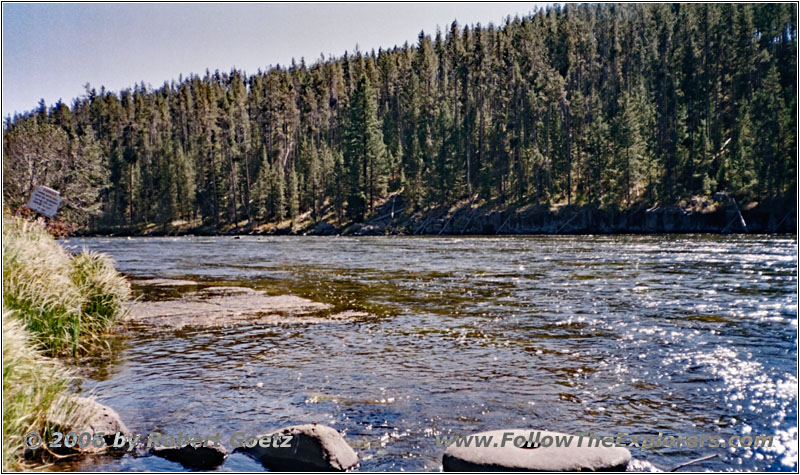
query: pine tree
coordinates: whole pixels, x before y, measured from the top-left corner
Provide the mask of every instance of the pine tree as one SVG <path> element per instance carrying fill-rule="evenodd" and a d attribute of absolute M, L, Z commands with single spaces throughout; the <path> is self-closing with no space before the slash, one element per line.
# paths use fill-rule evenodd
<path fill-rule="evenodd" d="M 286 201 L 284 172 L 280 162 L 274 163 L 270 174 L 269 197 L 271 213 L 272 218 L 276 221 L 282 221 L 286 215 Z"/>
<path fill-rule="evenodd" d="M 773 197 L 780 193 L 784 182 L 785 162 L 783 142 L 784 136 L 783 124 L 785 108 L 782 102 L 777 67 L 773 64 L 769 69 L 760 88 L 756 91 L 753 104 L 753 119 L 755 127 L 755 138 L 754 149 L 758 161 L 757 166 L 759 180 L 758 195 Z"/>
<path fill-rule="evenodd" d="M 381 128 L 376 116 L 377 110 L 374 93 L 366 76 L 362 76 L 353 92 L 345 137 L 344 160 L 348 175 L 348 215 L 355 220 L 363 220 L 366 212 L 371 211 L 375 199 L 385 192 L 387 180 L 386 157 Z"/>
<path fill-rule="evenodd" d="M 624 92 L 620 99 L 620 104 L 617 108 L 619 114 L 612 126 L 611 134 L 616 145 L 615 152 L 616 159 L 613 168 L 613 177 L 614 188 L 617 192 L 620 199 L 624 199 L 626 205 L 630 206 L 632 199 L 632 194 L 635 184 L 639 182 L 641 177 L 640 162 L 643 152 L 644 145 L 639 132 L 639 124 L 641 120 L 638 116 L 635 103 L 628 93 Z"/>
<path fill-rule="evenodd" d="M 416 73 L 412 69 L 409 73 L 409 79 L 404 88 L 403 95 L 403 109 L 405 120 L 404 144 L 402 148 L 402 160 L 403 188 L 406 201 L 412 209 L 422 204 L 422 185 L 424 164 L 419 143 L 419 135 L 417 131 L 420 113 L 419 92 L 419 85 Z"/>
<path fill-rule="evenodd" d="M 287 195 L 286 200 L 288 204 L 288 216 L 293 222 L 299 214 L 299 204 L 298 181 L 294 166 L 291 165 L 287 174 L 287 182 L 286 191 Z"/>

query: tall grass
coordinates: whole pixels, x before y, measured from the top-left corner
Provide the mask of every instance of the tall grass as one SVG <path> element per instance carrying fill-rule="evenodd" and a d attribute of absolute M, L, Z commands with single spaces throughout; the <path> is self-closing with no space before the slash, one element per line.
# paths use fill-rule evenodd
<path fill-rule="evenodd" d="M 2 342 L 3 346 L 3 470 L 25 469 L 22 459 L 24 435 L 35 430 L 47 440 L 55 422 L 73 424 L 86 417 L 70 398 L 71 373 L 58 361 L 47 357 L 92 351 L 106 345 L 104 336 L 124 313 L 126 301 L 130 298 L 130 287 L 127 281 L 115 271 L 113 262 L 108 256 L 84 250 L 80 255 L 72 256 L 61 247 L 39 223 L 4 214 L 2 239 L 3 288 Z"/>
<path fill-rule="evenodd" d="M 79 318 L 80 334 L 84 341 L 93 347 L 106 342 L 102 338 L 125 312 L 127 302 L 131 296 L 130 284 L 114 269 L 114 261 L 107 255 L 85 250 L 82 253 L 73 257 L 71 278 L 82 298 Z"/>
<path fill-rule="evenodd" d="M 103 336 L 123 313 L 125 303 L 130 297 L 130 287 L 126 280 L 115 271 L 113 261 L 105 255 L 86 251 L 74 257 L 65 251 L 38 223 L 4 215 L 3 222 L 3 294 L 5 307 L 16 311 L 26 328 L 47 354 L 54 355 L 87 351 L 105 344 Z"/>
<path fill-rule="evenodd" d="M 68 400 L 64 397 L 72 376 L 58 361 L 45 357 L 34 348 L 21 322 L 10 313 L 3 308 L 2 319 L 3 412 L 2 443 L 2 467 L 4 471 L 25 469 L 21 462 L 24 436 L 33 430 L 47 437 L 49 416 L 54 407 L 58 407 L 59 411 L 70 411 Z"/>

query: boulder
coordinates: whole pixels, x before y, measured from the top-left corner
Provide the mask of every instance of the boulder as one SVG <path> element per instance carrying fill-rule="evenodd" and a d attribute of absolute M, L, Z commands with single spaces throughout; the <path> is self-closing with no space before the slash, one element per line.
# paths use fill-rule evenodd
<path fill-rule="evenodd" d="M 385 234 L 385 230 L 382 226 L 378 225 L 371 224 L 367 224 L 360 227 L 360 229 L 354 234 L 361 236 L 380 236 Z"/>
<path fill-rule="evenodd" d="M 224 446 L 209 441 L 204 445 L 197 446 L 191 445 L 187 445 L 180 447 L 155 447 L 150 450 L 153 454 L 171 461 L 179 463 L 188 468 L 198 470 L 211 470 L 221 465 L 228 456 L 228 452 Z"/>
<path fill-rule="evenodd" d="M 588 437 L 571 436 L 563 433 L 525 429 L 510 429 L 483 432 L 473 435 L 473 440 L 483 437 L 491 436 L 490 447 L 476 447 L 474 443 L 469 446 L 456 447 L 454 444 L 448 447 L 443 457 L 443 467 L 445 471 L 461 471 L 465 472 L 486 471 L 546 471 L 553 472 L 576 471 L 624 471 L 631 458 L 630 451 L 621 447 L 605 447 L 595 439 L 590 446 Z M 527 442 L 518 447 L 512 442 L 520 436 L 526 441 L 530 440 L 532 434 L 539 434 L 539 445 L 528 447 Z M 566 442 L 557 447 L 555 441 L 556 437 Z M 507 443 L 503 446 L 502 441 L 506 433 L 514 433 L 510 436 L 505 436 Z M 553 442 L 546 447 L 548 439 Z"/>
<path fill-rule="evenodd" d="M 316 227 L 313 234 L 323 236 L 335 235 L 337 232 L 335 228 L 331 224 L 323 222 L 320 222 Z"/>
<path fill-rule="evenodd" d="M 354 223 L 348 227 L 343 230 L 342 234 L 345 235 L 349 236 L 354 235 L 359 235 L 361 229 L 363 225 L 359 223 Z"/>
<path fill-rule="evenodd" d="M 243 447 L 235 449 L 236 452 L 242 452 L 261 462 L 263 466 L 271 471 L 345 471 L 358 464 L 358 456 L 335 429 L 327 426 L 314 424 L 285 427 L 270 435 L 276 437 L 279 442 L 272 444 L 255 444 L 253 448 Z M 281 440 L 286 442 L 287 447 L 281 447 Z M 285 441 L 287 436 L 291 436 L 291 441 Z M 269 435 L 259 437 L 269 439 Z M 260 445 L 269 445 L 264 448 Z"/>
<path fill-rule="evenodd" d="M 118 432 L 128 438 L 131 433 L 114 410 L 89 398 L 83 397 L 73 397 L 68 400 L 52 406 L 57 409 L 50 413 L 48 417 L 48 422 L 58 427 L 62 433 L 74 432 L 79 435 L 84 433 L 97 434 L 102 433 L 106 444 L 99 447 L 91 443 L 84 447 L 74 446 L 70 448 L 64 446 L 55 452 L 69 454 L 81 452 L 90 453 L 97 453 L 102 452 L 111 447 Z"/>

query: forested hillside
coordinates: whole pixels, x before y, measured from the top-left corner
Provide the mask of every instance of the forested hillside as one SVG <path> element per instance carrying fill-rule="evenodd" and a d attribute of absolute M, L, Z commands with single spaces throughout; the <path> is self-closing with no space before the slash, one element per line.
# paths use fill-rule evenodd
<path fill-rule="evenodd" d="M 67 199 L 64 217 L 93 229 L 184 221 L 221 229 L 231 225 L 276 222 L 308 212 L 315 222 L 327 211 L 340 222 L 363 221 L 390 192 L 400 191 L 409 210 L 467 200 L 510 206 L 519 203 L 588 205 L 602 208 L 675 203 L 682 199 L 724 191 L 744 202 L 796 194 L 797 8 L 795 4 L 602 4 L 553 7 L 499 25 L 451 26 L 432 35 L 421 33 L 416 44 L 277 66 L 252 74 L 236 70 L 180 78 L 156 88 L 143 84 L 116 93 L 88 86 L 85 97 L 6 119 L 3 140 L 4 201 L 12 210 L 25 203 L 33 186 L 41 183 L 59 190 Z"/>

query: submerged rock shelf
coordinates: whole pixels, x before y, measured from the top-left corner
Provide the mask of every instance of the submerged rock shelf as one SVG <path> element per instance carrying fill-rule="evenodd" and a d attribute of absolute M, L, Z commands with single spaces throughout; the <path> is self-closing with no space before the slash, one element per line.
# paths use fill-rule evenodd
<path fill-rule="evenodd" d="M 291 295 L 269 296 L 262 292 L 248 288 L 232 286 L 205 287 L 198 291 L 186 293 L 180 299 L 138 302 L 134 303 L 126 319 L 127 323 L 159 327 L 166 327 L 178 330 L 185 328 L 208 328 L 229 326 L 239 324 L 317 323 L 323 321 L 345 321 L 366 316 L 364 312 L 348 311 L 329 314 L 330 305 Z M 158 286 L 168 285 L 171 281 L 165 279 L 158 279 Z M 189 281 L 172 281 L 177 285 L 194 285 L 184 283 Z"/>

